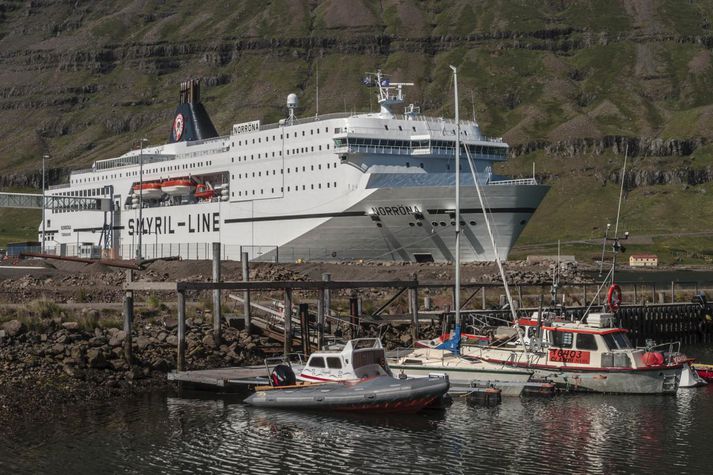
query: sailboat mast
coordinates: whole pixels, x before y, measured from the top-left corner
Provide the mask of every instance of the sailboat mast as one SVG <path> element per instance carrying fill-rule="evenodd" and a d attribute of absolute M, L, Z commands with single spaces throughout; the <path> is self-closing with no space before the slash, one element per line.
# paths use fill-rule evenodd
<path fill-rule="evenodd" d="M 455 325 L 459 327 L 461 323 L 460 306 L 460 286 L 461 282 L 460 269 L 460 236 L 461 232 L 460 225 L 460 133 L 459 110 L 458 93 L 457 68 L 451 65 L 450 67 L 453 72 L 455 103 L 455 116 L 456 128 L 455 151 L 455 191 L 456 195 L 455 202 L 455 286 L 454 295 L 455 317 Z"/>

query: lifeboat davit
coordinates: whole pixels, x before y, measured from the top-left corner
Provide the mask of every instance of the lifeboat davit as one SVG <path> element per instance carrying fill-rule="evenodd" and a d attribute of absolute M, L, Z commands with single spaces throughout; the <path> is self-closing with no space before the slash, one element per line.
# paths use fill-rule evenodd
<path fill-rule="evenodd" d="M 187 178 L 180 178 L 176 179 L 172 179 L 166 180 L 161 184 L 161 190 L 165 193 L 171 196 L 184 196 L 189 195 L 194 192 L 196 187 L 194 183 L 191 179 Z"/>
<path fill-rule="evenodd" d="M 134 194 L 138 197 L 139 193 L 142 197 L 142 199 L 149 200 L 161 199 L 163 193 L 161 184 L 157 182 L 147 182 L 142 184 L 135 184 L 133 187 Z"/>
<path fill-rule="evenodd" d="M 213 198 L 215 194 L 215 190 L 211 188 L 207 188 L 207 186 L 203 184 L 199 184 L 196 188 L 195 195 L 196 199 L 205 200 Z"/>

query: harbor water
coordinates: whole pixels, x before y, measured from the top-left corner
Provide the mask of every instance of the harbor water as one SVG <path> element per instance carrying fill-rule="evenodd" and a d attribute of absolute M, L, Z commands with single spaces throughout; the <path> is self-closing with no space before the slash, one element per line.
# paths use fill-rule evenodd
<path fill-rule="evenodd" d="M 227 399 L 181 398 L 155 394 L 137 399 L 58 409 L 58 416 L 47 422 L 5 426 L 0 434 L 0 465 L 2 473 L 180 473 L 439 473 L 710 473 L 710 442 L 713 431 L 713 386 L 704 388 L 680 390 L 677 396 L 562 395 L 551 399 L 505 398 L 499 407 L 470 407 L 461 400 L 445 411 L 402 416 L 332 415 L 256 409 Z"/>

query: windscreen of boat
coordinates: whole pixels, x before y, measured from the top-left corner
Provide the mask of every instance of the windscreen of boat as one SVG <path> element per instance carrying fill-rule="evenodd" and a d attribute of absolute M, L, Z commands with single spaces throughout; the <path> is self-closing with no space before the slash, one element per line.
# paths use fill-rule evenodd
<path fill-rule="evenodd" d="M 364 350 L 360 350 L 354 351 L 353 356 L 353 365 L 354 369 L 356 369 L 367 365 L 374 364 L 381 365 L 385 359 L 385 354 L 383 349 L 366 349 Z"/>
<path fill-rule="evenodd" d="M 625 333 L 621 332 L 622 333 L 611 333 L 603 335 L 605 342 L 610 350 L 623 349 L 629 349 L 633 347 L 628 337 Z"/>

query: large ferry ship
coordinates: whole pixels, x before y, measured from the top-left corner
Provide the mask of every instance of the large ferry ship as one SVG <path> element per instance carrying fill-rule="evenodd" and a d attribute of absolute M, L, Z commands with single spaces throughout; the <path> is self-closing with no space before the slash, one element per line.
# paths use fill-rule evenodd
<path fill-rule="evenodd" d="M 297 97 L 291 93 L 287 100 L 288 117 L 274 124 L 264 125 L 259 120 L 233 125 L 229 135 L 219 136 L 200 100 L 199 80 L 183 82 L 167 145 L 143 146 L 119 157 L 96 161 L 91 168 L 72 172 L 69 183 L 50 187 L 48 195 L 95 198 L 111 204 L 104 213 L 80 206 L 48 209 L 43 233 L 46 250 L 69 255 L 99 251 L 126 259 L 177 256 L 187 259 L 211 257 L 211 242 L 221 242 L 223 259 L 240 259 L 241 252 L 248 252 L 250 259 L 289 262 L 300 260 L 336 261 L 340 260 L 453 261 L 455 253 L 455 121 L 424 116 L 412 103 L 400 115 L 394 109 L 404 103 L 404 88 L 412 83 L 393 83 L 380 72 L 365 76 L 363 83 L 374 88 L 380 107 L 380 112 L 329 114 L 296 119 Z M 499 256 L 504 259 L 549 189 L 532 178 L 513 180 L 493 175 L 492 164 L 505 160 L 509 146 L 500 139 L 484 137 L 476 121 L 461 121 L 461 222 L 465 244 L 460 254 L 463 261 L 488 261 L 494 259 L 467 159 L 471 156 L 492 217 Z"/>

